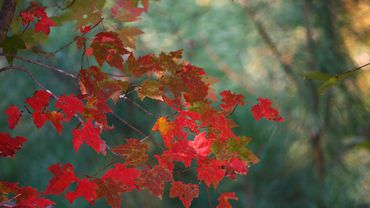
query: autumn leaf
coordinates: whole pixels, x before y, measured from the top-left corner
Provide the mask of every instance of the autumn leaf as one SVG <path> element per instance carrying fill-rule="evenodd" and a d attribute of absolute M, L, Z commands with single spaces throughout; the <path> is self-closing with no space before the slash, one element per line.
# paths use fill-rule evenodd
<path fill-rule="evenodd" d="M 76 190 L 72 192 L 67 192 L 66 196 L 65 196 L 68 201 L 72 204 L 76 198 L 83 197 L 93 206 L 94 205 L 94 201 L 96 198 L 97 197 L 96 190 L 98 188 L 97 184 L 93 181 L 87 178 L 83 178 L 82 180 L 78 180 Z"/>
<path fill-rule="evenodd" d="M 72 143 L 75 151 L 77 152 L 79 149 L 81 144 L 85 142 L 86 144 L 92 148 L 98 153 L 101 152 L 104 156 L 106 153 L 105 149 L 106 149 L 105 141 L 100 138 L 101 128 L 97 128 L 92 125 L 92 121 L 91 119 L 87 121 L 86 121 L 81 129 L 74 129 L 72 132 L 73 138 Z"/>
<path fill-rule="evenodd" d="M 196 152 L 198 156 L 204 157 L 208 156 L 210 154 L 211 150 L 212 141 L 208 140 L 206 136 L 206 132 L 203 132 L 195 136 L 194 140 L 192 143 L 192 145 Z"/>
<path fill-rule="evenodd" d="M 116 0 L 115 4 L 114 5 L 111 10 L 111 14 L 117 19 L 120 21 L 127 22 L 137 21 L 142 13 L 147 11 L 148 5 L 148 0 L 142 0 L 142 5 L 143 3 L 144 8 L 138 7 L 138 1 L 136 0 Z"/>
<path fill-rule="evenodd" d="M 174 138 L 174 127 L 172 123 L 168 121 L 165 117 L 160 117 L 156 122 L 152 128 L 153 131 L 159 131 L 163 139 L 164 143 L 164 145 L 168 148 L 170 148 L 172 146 L 172 142 Z"/>
<path fill-rule="evenodd" d="M 28 141 L 27 140 L 26 138 L 19 136 L 13 138 L 7 133 L 4 132 L 0 133 L 0 156 L 3 157 L 14 157 L 16 152 L 22 148 L 24 142 Z"/>
<path fill-rule="evenodd" d="M 225 192 L 227 193 L 222 193 L 218 199 L 219 204 L 218 204 L 216 208 L 232 208 L 232 207 L 228 200 L 238 200 L 238 198 L 234 192 Z"/>
<path fill-rule="evenodd" d="M 116 153 L 117 154 L 122 155 L 125 159 L 125 164 L 130 165 L 136 165 L 141 164 L 146 162 L 148 158 L 147 151 L 148 151 L 148 147 L 146 143 L 141 141 L 137 139 L 126 139 L 127 143 L 112 148 L 112 151 Z"/>
<path fill-rule="evenodd" d="M 137 91 L 138 95 L 138 97 L 142 100 L 146 97 L 148 97 L 156 100 L 163 101 L 162 94 L 163 96 L 163 88 L 162 83 L 157 80 L 144 80 L 140 86 L 139 86 Z"/>
<path fill-rule="evenodd" d="M 194 184 L 187 184 L 183 183 L 180 181 L 175 181 L 171 183 L 170 193 L 170 197 L 173 198 L 178 197 L 182 202 L 185 208 L 189 208 L 193 199 L 198 197 L 199 193 L 199 190 L 198 185 Z"/>
<path fill-rule="evenodd" d="M 137 36 L 144 33 L 136 27 L 131 27 L 129 28 L 124 28 L 122 29 L 118 32 L 120 40 L 122 41 L 123 45 L 124 45 L 133 49 L 135 49 L 136 41 L 136 36 Z"/>
<path fill-rule="evenodd" d="M 101 67 L 105 61 L 106 62 L 111 66 L 119 69 L 123 69 L 123 62 L 122 55 L 128 54 L 129 52 L 122 43 L 122 41 L 118 38 L 119 34 L 115 32 L 101 32 L 97 34 L 96 34 L 91 44 L 91 48 L 93 49 L 93 56 L 94 54 L 96 60 Z"/>
<path fill-rule="evenodd" d="M 173 143 L 172 147 L 168 150 L 164 151 L 162 154 L 162 156 L 170 158 L 173 161 L 179 161 L 184 163 L 185 167 L 190 167 L 192 160 L 196 158 L 196 153 L 192 145 L 191 141 L 183 139 L 184 140 L 180 140 Z"/>
<path fill-rule="evenodd" d="M 35 189 L 29 186 L 21 187 L 16 183 L 6 182 L 0 181 L 0 206 L 4 207 L 35 208 L 45 208 L 50 207 L 50 206 L 55 204 L 56 203 L 48 199 L 39 196 L 43 195 L 40 193 Z M 11 202 L 9 207 L 5 204 L 2 203 L 7 201 Z M 12 200 L 14 200 L 14 204 L 13 202 Z"/>
<path fill-rule="evenodd" d="M 27 25 L 33 22 L 36 17 L 38 20 L 35 25 L 35 31 L 38 32 L 43 32 L 47 35 L 48 35 L 50 31 L 50 27 L 56 26 L 55 25 L 54 21 L 50 19 L 47 15 L 45 11 L 46 7 L 41 6 L 36 2 L 32 2 L 30 6 L 25 10 L 20 12 L 19 16 L 21 17 L 23 25 Z"/>
<path fill-rule="evenodd" d="M 139 189 L 147 189 L 156 196 L 162 199 L 163 191 L 164 193 L 165 183 L 173 181 L 172 171 L 158 165 L 155 166 L 151 168 L 145 169 L 141 171 L 137 181 L 137 185 Z"/>
<path fill-rule="evenodd" d="M 236 105 L 240 105 L 243 106 L 244 104 L 244 100 L 243 102 L 244 96 L 240 94 L 236 94 L 232 93 L 228 90 L 227 91 L 223 91 L 219 94 L 223 97 L 222 100 L 223 103 L 220 105 L 221 109 L 225 111 L 226 112 L 233 110 Z"/>
<path fill-rule="evenodd" d="M 140 171 L 134 168 L 127 168 L 125 164 L 115 164 L 114 168 L 107 171 L 102 177 L 103 180 L 109 179 L 120 184 L 120 185 L 124 191 L 125 192 L 129 192 L 135 189 L 136 189 L 136 181 L 139 176 Z"/>
<path fill-rule="evenodd" d="M 272 103 L 268 98 L 258 98 L 258 103 L 252 107 L 251 111 L 252 111 L 254 117 L 257 121 L 261 119 L 263 117 L 267 120 L 271 120 L 277 122 L 283 122 L 284 120 L 280 115 L 280 113 L 276 109 L 271 107 Z"/>
<path fill-rule="evenodd" d="M 209 188 L 211 184 L 213 184 L 214 188 L 217 188 L 218 185 L 225 175 L 225 171 L 222 167 L 223 165 L 222 161 L 220 161 L 215 159 L 211 159 L 209 160 L 198 160 L 198 166 L 196 170 L 197 174 L 197 178 L 201 181 L 205 181 L 204 182 Z"/>
<path fill-rule="evenodd" d="M 121 185 L 120 182 L 115 182 L 108 178 L 104 179 L 105 180 L 98 178 L 93 181 L 97 184 L 98 187 L 96 191 L 97 195 L 96 199 L 102 198 L 106 199 L 108 204 L 113 208 L 120 208 L 121 206 L 121 193 L 126 191 L 126 188 Z"/>
<path fill-rule="evenodd" d="M 14 129 L 15 125 L 16 126 L 20 119 L 22 114 L 21 115 L 21 111 L 18 108 L 18 107 L 14 105 L 10 107 L 5 111 L 5 113 L 8 117 L 8 124 L 10 129 Z"/>
<path fill-rule="evenodd" d="M 75 95 L 68 95 L 70 96 L 64 95 L 61 96 L 60 95 L 55 105 L 55 107 L 63 110 L 63 111 L 66 115 L 66 120 L 68 121 L 77 113 L 83 113 L 84 111 L 84 105 L 82 101 L 74 96 Z"/>
<path fill-rule="evenodd" d="M 26 101 L 26 103 L 30 105 L 31 108 L 35 111 L 43 111 L 43 109 L 49 105 L 49 103 L 51 95 L 50 93 L 44 90 L 39 90 L 34 93 L 34 94 L 31 98 L 27 98 Z"/>
<path fill-rule="evenodd" d="M 74 174 L 74 167 L 70 164 L 68 163 L 62 166 L 59 162 L 49 167 L 48 169 L 54 176 L 49 182 L 46 189 L 45 194 L 53 194 L 58 195 L 62 193 L 66 188 L 68 188 L 71 183 L 78 181 L 78 179 Z"/>

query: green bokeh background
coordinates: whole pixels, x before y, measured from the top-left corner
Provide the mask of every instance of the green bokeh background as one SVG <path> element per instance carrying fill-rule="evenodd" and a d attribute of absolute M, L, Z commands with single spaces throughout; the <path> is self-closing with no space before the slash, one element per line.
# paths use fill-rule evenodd
<path fill-rule="evenodd" d="M 237 135 L 247 135 L 253 138 L 250 147 L 262 161 L 251 167 L 248 175 L 238 177 L 236 181 L 225 179 L 218 188 L 223 192 L 236 192 L 240 200 L 230 202 L 236 207 L 260 208 L 265 207 L 370 207 L 370 120 L 369 73 L 366 69 L 329 89 L 321 97 L 317 93 L 320 82 L 303 79 L 305 72 L 317 70 L 327 73 L 334 74 L 349 70 L 370 60 L 370 24 L 354 27 L 357 19 L 352 15 L 356 5 L 364 5 L 363 1 L 350 0 L 346 1 L 336 0 L 314 1 L 308 0 L 258 0 L 254 1 L 210 0 L 162 0 L 150 2 L 149 12 L 139 21 L 128 24 L 138 26 L 144 33 L 137 42 L 137 54 L 157 53 L 184 49 L 184 59 L 197 66 L 204 68 L 207 73 L 218 80 L 214 87 L 216 93 L 228 89 L 246 95 L 246 106 L 237 108 L 232 117 L 240 126 L 235 129 Z M 24 113 L 21 121 L 13 131 L 8 131 L 5 113 L 0 113 L 0 132 L 10 132 L 11 136 L 22 135 L 30 139 L 14 159 L 0 158 L 0 181 L 17 181 L 23 186 L 30 185 L 43 191 L 52 175 L 46 169 L 55 162 L 72 163 L 78 172 L 93 173 L 110 161 L 118 160 L 109 155 L 103 158 L 84 144 L 78 153 L 73 152 L 70 132 L 78 124 L 77 120 L 66 126 L 59 136 L 49 122 L 43 129 L 36 129 L 29 114 Z M 0 72 L 0 107 L 3 111 L 12 104 L 22 107 L 26 98 L 39 88 L 25 73 L 17 71 Z M 25 66 L 48 88 L 57 94 L 68 93 L 78 94 L 78 86 L 66 77 L 23 62 L 15 61 L 17 65 Z M 122 207 L 182 207 L 180 200 L 168 198 L 168 185 L 162 201 L 145 191 L 122 194 Z M 81 53 L 72 45 L 51 58 L 46 58 L 41 54 L 21 52 L 20 55 L 51 64 L 72 72 L 77 72 L 80 68 Z M 258 97 L 270 97 L 285 119 L 284 123 L 275 123 L 262 120 L 257 122 L 252 117 L 250 109 Z M 114 111 L 144 132 L 148 133 L 155 120 L 131 104 L 121 100 L 114 107 Z M 77 32 L 71 32 L 74 27 L 74 22 L 65 22 L 62 26 L 53 28 L 47 40 L 38 46 L 45 51 L 53 51 L 74 38 Z M 103 133 L 103 138 L 112 146 L 123 142 L 125 138 L 141 138 L 136 133 L 113 117 L 109 116 L 110 124 L 115 125 L 115 131 Z M 216 207 L 219 192 L 212 190 L 208 191 L 201 185 L 199 198 L 194 200 L 191 207 Z M 169 115 L 171 110 L 156 102 L 146 99 L 141 105 L 158 115 Z M 49 197 L 57 202 L 56 207 L 92 207 L 85 201 L 79 198 L 72 206 L 62 197 Z M 56 11 L 55 6 L 62 1 L 43 1 L 52 16 Z M 18 10 L 27 7 L 29 1 L 20 1 Z M 106 207 L 104 200 L 98 200 L 94 207 Z M 140 102 L 134 93 L 130 98 Z M 189 172 L 189 181 L 196 176 Z M 108 66 L 105 71 L 113 71 Z M 155 137 L 159 143 L 161 138 Z M 2 59 L 1 64 L 7 63 Z"/>

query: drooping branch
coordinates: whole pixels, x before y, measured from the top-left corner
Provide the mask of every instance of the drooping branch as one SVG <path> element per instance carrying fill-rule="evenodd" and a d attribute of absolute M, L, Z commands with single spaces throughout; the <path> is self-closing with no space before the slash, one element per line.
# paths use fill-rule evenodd
<path fill-rule="evenodd" d="M 16 6 L 16 0 L 3 0 L 2 3 L 2 5 L 0 13 L 0 42 L 2 42 L 4 38 L 5 38 L 8 31 L 14 15 Z"/>
<path fill-rule="evenodd" d="M 245 0 L 245 5 L 244 7 L 247 15 L 255 26 L 258 32 L 258 33 L 262 39 L 267 45 L 270 49 L 275 57 L 279 62 L 281 65 L 283 70 L 288 77 L 299 86 L 299 80 L 294 72 L 293 68 L 292 67 L 288 62 L 284 60 L 282 55 L 281 53 L 267 31 L 261 21 L 258 19 L 255 11 L 250 4 L 250 0 Z"/>
<path fill-rule="evenodd" d="M 17 59 L 26 62 L 43 67 L 45 69 L 53 71 L 64 75 L 70 77 L 74 79 L 77 79 L 76 75 L 73 74 L 65 71 L 65 70 L 59 68 L 48 64 L 42 63 L 42 62 L 30 59 L 19 56 L 11 56 L 15 59 Z M 0 53 L 0 56 L 9 56 L 11 55 Z"/>

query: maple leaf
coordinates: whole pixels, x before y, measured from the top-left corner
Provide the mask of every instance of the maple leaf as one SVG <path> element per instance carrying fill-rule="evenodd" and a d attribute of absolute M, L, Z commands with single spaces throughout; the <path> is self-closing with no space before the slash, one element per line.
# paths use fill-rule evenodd
<path fill-rule="evenodd" d="M 48 105 L 50 101 L 51 94 L 45 90 L 39 90 L 34 93 L 34 94 L 31 98 L 27 98 L 26 101 L 26 103 L 30 105 L 31 108 L 35 111 L 43 111 L 43 108 L 48 106 Z"/>
<path fill-rule="evenodd" d="M 176 117 L 174 121 L 175 127 L 181 127 L 176 129 L 176 135 L 177 137 L 185 139 L 187 134 L 183 130 L 184 128 L 188 128 L 191 131 L 198 134 L 199 132 L 198 123 L 197 125 L 197 120 L 200 120 L 200 116 L 199 114 L 195 112 L 182 110 L 183 111 L 180 111 L 177 117 Z"/>
<path fill-rule="evenodd" d="M 258 98 L 258 101 L 259 103 L 253 106 L 251 110 L 253 113 L 254 118 L 258 121 L 259 120 L 263 117 L 267 120 L 272 120 L 276 122 L 283 122 L 284 120 L 280 115 L 280 113 L 276 109 L 271 107 L 272 103 L 268 98 Z"/>
<path fill-rule="evenodd" d="M 225 175 L 225 171 L 222 167 L 223 165 L 222 161 L 216 160 L 217 159 L 214 159 L 210 160 L 198 160 L 198 166 L 196 170 L 197 174 L 197 178 L 201 181 L 204 181 L 209 188 L 212 183 L 216 189 L 218 185 Z"/>
<path fill-rule="evenodd" d="M 172 146 L 172 142 L 174 138 L 174 128 L 175 130 L 173 123 L 168 121 L 165 117 L 159 117 L 156 122 L 152 128 L 153 131 L 159 131 L 163 139 L 164 143 L 164 145 L 168 148 L 170 148 Z"/>
<path fill-rule="evenodd" d="M 65 189 L 69 187 L 70 183 L 72 183 L 78 181 L 78 179 L 74 174 L 74 167 L 70 164 L 68 163 L 62 166 L 59 162 L 49 167 L 48 169 L 54 176 L 49 182 L 46 189 L 45 194 L 53 194 L 57 195 L 62 193 Z"/>
<path fill-rule="evenodd" d="M 139 176 L 140 171 L 134 168 L 127 168 L 125 164 L 115 164 L 114 168 L 107 171 L 102 177 L 103 180 L 109 179 L 120 184 L 124 192 L 129 192 L 135 189 L 136 187 L 136 181 Z"/>
<path fill-rule="evenodd" d="M 192 143 L 192 145 L 196 152 L 198 156 L 204 157 L 208 156 L 210 154 L 211 150 L 212 141 L 208 140 L 206 136 L 206 132 L 203 132 L 195 136 L 194 140 Z"/>
<path fill-rule="evenodd" d="M 5 113 L 8 117 L 8 124 L 10 129 L 14 129 L 15 125 L 16 126 L 20 119 L 22 114 L 21 115 L 21 111 L 18 108 L 18 107 L 14 105 L 10 107 L 5 111 Z"/>
<path fill-rule="evenodd" d="M 55 105 L 55 107 L 63 110 L 63 111 L 66 115 L 66 120 L 68 121 L 77 113 L 83 113 L 84 111 L 84 105 L 82 101 L 74 96 L 75 95 L 68 95 L 70 96 L 64 95 L 61 96 L 60 95 Z"/>
<path fill-rule="evenodd" d="M 194 184 L 187 184 L 183 183 L 180 181 L 175 181 L 171 183 L 170 193 L 170 197 L 173 198 L 178 197 L 182 202 L 185 208 L 189 208 L 193 199 L 198 197 L 199 193 L 199 190 L 198 185 Z"/>
<path fill-rule="evenodd" d="M 67 192 L 66 196 L 65 196 L 68 201 L 72 204 L 76 198 L 83 197 L 92 205 L 94 205 L 94 201 L 96 198 L 97 197 L 96 190 L 98 187 L 98 185 L 93 181 L 89 179 L 85 178 L 81 179 L 83 180 L 78 180 L 76 190 L 72 192 Z"/>
<path fill-rule="evenodd" d="M 20 149 L 22 148 L 24 142 L 28 141 L 27 140 L 26 138 L 19 136 L 15 137 L 17 138 L 13 138 L 7 133 L 3 132 L 1 133 L 0 134 L 0 156 L 3 157 L 14 157 L 16 152 Z"/>
<path fill-rule="evenodd" d="M 179 161 L 184 163 L 185 167 L 190 167 L 193 158 L 194 159 L 196 157 L 196 153 L 193 147 L 192 146 L 191 141 L 187 140 L 181 140 L 174 142 L 170 150 L 164 151 L 162 154 L 162 156 L 167 157 L 173 161 Z"/>
<path fill-rule="evenodd" d="M 134 0 L 117 0 L 115 4 L 112 8 L 111 10 L 111 14 L 116 18 L 121 21 L 128 22 L 137 21 L 142 13 L 147 11 L 149 2 L 147 1 L 149 0 L 142 0 L 143 8 L 138 7 L 138 2 L 140 1 Z"/>
<path fill-rule="evenodd" d="M 0 181 L 0 206 L 4 207 L 35 208 L 46 208 L 51 206 L 49 205 L 53 205 L 56 204 L 48 199 L 40 197 L 41 194 L 35 189 L 29 186 L 21 187 L 16 183 L 6 182 Z M 9 200 L 9 206 L 5 203 Z M 16 201 L 13 205 L 12 200 Z"/>
<path fill-rule="evenodd" d="M 128 83 L 120 80 L 115 80 L 108 77 L 108 75 L 103 72 L 96 66 L 92 66 L 87 69 L 80 70 L 80 83 L 79 81 L 81 93 L 85 96 L 94 97 L 102 102 L 104 102 L 111 98 L 116 103 L 123 91 L 125 91 L 128 87 Z"/>
<path fill-rule="evenodd" d="M 216 208 L 232 208 L 232 207 L 228 200 L 234 199 L 232 200 L 238 200 L 238 198 L 234 192 L 225 192 L 227 193 L 222 193 L 218 199 L 219 204 L 218 204 Z"/>
<path fill-rule="evenodd" d="M 120 40 L 122 41 L 123 45 L 124 45 L 131 48 L 135 49 L 136 36 L 137 36 L 144 33 L 136 27 L 132 27 L 130 28 L 124 28 L 122 29 L 118 32 Z"/>
<path fill-rule="evenodd" d="M 22 20 L 23 25 L 27 25 L 33 22 L 35 18 L 39 19 L 35 25 L 35 31 L 38 32 L 43 32 L 47 35 L 48 35 L 50 31 L 50 27 L 56 26 L 55 25 L 55 24 L 47 15 L 45 11 L 46 8 L 41 6 L 36 2 L 32 2 L 30 6 L 19 14 Z"/>
<path fill-rule="evenodd" d="M 156 196 L 162 199 L 163 192 L 165 187 L 165 183 L 173 181 L 172 171 L 158 165 L 155 166 L 149 169 L 145 169 L 140 172 L 140 175 L 137 181 L 137 185 L 139 189 L 147 189 Z"/>
<path fill-rule="evenodd" d="M 98 187 L 96 191 L 97 195 L 96 199 L 102 198 L 106 198 L 108 204 L 114 208 L 120 208 L 121 206 L 121 194 L 122 192 L 126 192 L 126 188 L 121 185 L 120 182 L 115 182 L 108 178 L 104 179 L 105 180 L 101 179 L 98 178 L 93 181 L 98 185 Z"/>
<path fill-rule="evenodd" d="M 123 62 L 122 55 L 129 54 L 129 51 L 127 51 L 119 38 L 119 34 L 115 32 L 101 32 L 97 34 L 96 34 L 91 44 L 91 48 L 93 49 L 93 56 L 94 54 L 96 60 L 101 67 L 105 61 L 106 62 L 111 66 L 119 69 L 123 69 Z"/>
<path fill-rule="evenodd" d="M 61 134 L 62 128 L 62 126 L 61 121 L 64 120 L 64 117 L 62 113 L 56 111 L 52 111 L 46 114 L 47 115 L 47 119 L 51 121 L 53 125 L 59 134 Z"/>
<path fill-rule="evenodd" d="M 148 147 L 146 143 L 141 141 L 137 139 L 127 139 L 127 144 L 120 145 L 113 148 L 112 151 L 116 153 L 117 154 L 122 155 L 125 159 L 125 164 L 130 165 L 136 165 L 141 164 L 146 162 L 148 158 L 147 151 L 148 151 Z"/>
<path fill-rule="evenodd" d="M 148 97 L 156 100 L 163 101 L 162 94 L 163 96 L 163 87 L 160 81 L 156 80 L 144 80 L 140 86 L 138 88 L 137 92 L 140 99 L 142 100 L 146 97 Z"/>
<path fill-rule="evenodd" d="M 222 100 L 223 103 L 220 105 L 221 109 L 222 109 L 227 112 L 228 111 L 232 110 L 236 105 L 240 105 L 243 106 L 244 104 L 244 100 L 243 102 L 244 96 L 240 94 L 236 94 L 232 93 L 228 90 L 227 91 L 223 91 L 219 94 L 223 97 Z"/>
<path fill-rule="evenodd" d="M 203 113 L 201 114 L 202 122 L 201 126 L 210 126 L 212 131 L 217 137 L 219 141 L 224 142 L 232 138 L 236 137 L 236 136 L 231 129 L 229 122 L 226 118 L 225 115 L 212 109 L 205 109 Z"/>
<path fill-rule="evenodd" d="M 105 152 L 106 146 L 104 139 L 103 141 L 100 136 L 101 130 L 100 128 L 97 128 L 92 125 L 92 121 L 91 119 L 84 123 L 83 128 L 79 129 L 74 129 L 72 132 L 73 138 L 72 143 L 75 151 L 77 152 L 81 144 L 84 142 L 92 148 L 98 153 L 100 152 L 104 155 L 107 153 Z"/>
<path fill-rule="evenodd" d="M 236 174 L 242 175 L 246 175 L 248 172 L 248 168 L 247 170 L 248 164 L 248 163 L 239 159 L 239 158 L 234 157 L 229 160 L 224 162 L 225 171 L 225 175 L 231 179 L 236 179 Z"/>
<path fill-rule="evenodd" d="M 61 121 L 64 120 L 64 117 L 62 113 L 55 111 L 54 111 L 43 113 L 40 111 L 34 111 L 32 115 L 32 117 L 37 128 L 41 128 L 44 124 L 46 121 L 50 120 L 57 131 L 60 134 L 62 130 L 62 126 Z"/>
<path fill-rule="evenodd" d="M 213 142 L 211 149 L 213 154 L 215 154 L 217 159 L 224 160 L 228 160 L 234 157 L 236 157 L 246 162 L 255 164 L 259 162 L 259 159 L 252 152 L 252 151 L 247 148 L 247 145 L 251 139 L 251 138 L 243 136 L 232 138 L 225 142 L 223 141 L 217 141 Z"/>

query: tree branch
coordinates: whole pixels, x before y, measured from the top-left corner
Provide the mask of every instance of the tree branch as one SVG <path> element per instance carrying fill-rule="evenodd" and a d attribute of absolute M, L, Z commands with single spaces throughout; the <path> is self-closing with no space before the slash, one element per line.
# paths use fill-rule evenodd
<path fill-rule="evenodd" d="M 54 66 L 43 63 L 42 62 L 33 60 L 18 56 L 15 55 L 11 55 L 0 53 L 0 56 L 11 56 L 15 59 L 17 59 L 26 62 L 36 65 L 40 66 L 46 69 L 59 73 L 72 78 L 75 79 L 77 79 L 77 76 L 71 73 L 64 71 L 64 70 Z"/>
<path fill-rule="evenodd" d="M 250 0 L 245 0 L 245 10 L 247 15 L 255 26 L 256 27 L 259 34 L 263 41 L 265 42 L 281 65 L 286 75 L 299 86 L 299 80 L 296 76 L 290 64 L 285 61 L 282 56 L 281 53 L 263 25 L 261 21 L 257 18 L 255 10 L 250 6 Z"/>

